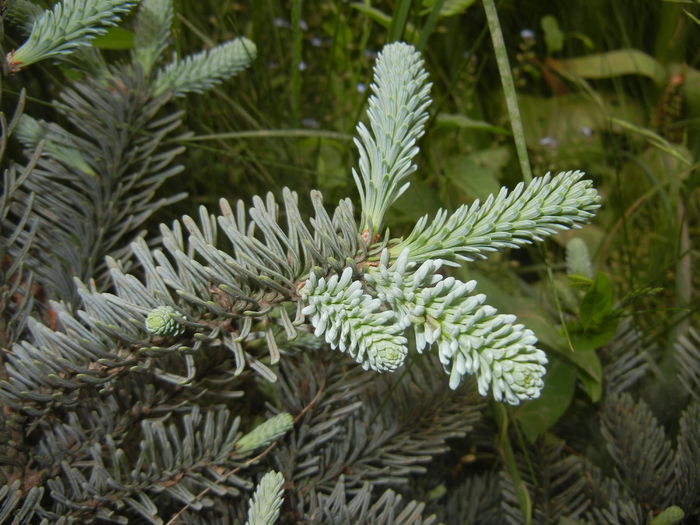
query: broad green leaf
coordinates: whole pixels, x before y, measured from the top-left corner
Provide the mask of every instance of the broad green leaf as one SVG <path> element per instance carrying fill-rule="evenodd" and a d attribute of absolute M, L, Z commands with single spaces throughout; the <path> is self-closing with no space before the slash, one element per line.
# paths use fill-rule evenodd
<path fill-rule="evenodd" d="M 541 28 L 542 28 L 547 49 L 550 54 L 560 51 L 563 47 L 564 41 L 564 36 L 559 27 L 557 19 L 551 15 L 546 15 L 541 20 Z"/>
<path fill-rule="evenodd" d="M 435 120 L 435 126 L 438 128 L 442 127 L 446 128 L 453 127 L 457 127 L 465 129 L 471 129 L 487 131 L 504 135 L 510 135 L 510 132 L 504 128 L 494 125 L 484 121 L 472 119 L 464 115 L 456 113 L 457 114 L 439 113 Z"/>
<path fill-rule="evenodd" d="M 413 224 L 421 217 L 428 214 L 433 214 L 435 209 L 441 208 L 441 202 L 435 190 L 430 186 L 420 179 L 414 179 L 407 190 L 394 205 L 390 207 L 387 213 L 387 222 L 394 225 L 401 224 Z"/>
<path fill-rule="evenodd" d="M 501 172 L 508 164 L 511 158 L 512 150 L 507 146 L 501 146 L 499 147 L 493 147 L 486 149 L 475 151 L 469 154 L 469 157 L 478 164 L 483 166 L 495 172 L 496 177 L 500 179 Z"/>
<path fill-rule="evenodd" d="M 487 198 L 490 194 L 497 193 L 500 188 L 497 178 L 497 172 L 491 168 L 480 163 L 470 155 L 463 155 L 450 158 L 446 164 L 446 172 L 449 181 L 469 195 L 481 199 Z"/>
<path fill-rule="evenodd" d="M 601 379 L 597 379 L 586 373 L 579 373 L 578 376 L 582 383 L 587 394 L 593 403 L 597 402 L 602 398 L 603 383 Z M 595 363 L 595 365 L 599 370 L 599 374 L 602 378 L 602 366 L 595 352 L 589 352 L 585 355 L 590 356 L 591 364 Z"/>
<path fill-rule="evenodd" d="M 591 287 L 584 296 L 581 302 L 579 314 L 579 319 L 584 330 L 595 329 L 608 315 L 612 313 L 613 305 L 613 291 L 610 279 L 603 272 L 598 272 Z"/>
<path fill-rule="evenodd" d="M 515 411 L 516 417 L 527 439 L 532 442 L 541 434 L 551 428 L 564 413 L 570 404 L 574 394 L 576 378 L 576 369 L 564 360 L 553 357 L 550 362 L 545 380 L 545 384 L 540 397 L 535 400 L 527 402 L 520 408 Z"/>
<path fill-rule="evenodd" d="M 577 367 L 580 371 L 579 375 L 580 379 L 587 375 L 593 382 L 602 383 L 603 379 L 602 370 L 602 365 L 599 358 L 595 352 L 591 351 L 571 351 L 571 349 L 567 349 L 564 351 L 560 351 L 556 348 L 559 356 Z"/>
<path fill-rule="evenodd" d="M 133 40 L 134 36 L 132 32 L 118 27 L 111 27 L 105 34 L 98 36 L 92 40 L 92 46 L 93 46 L 99 49 L 114 50 L 127 50 L 133 48 Z"/>
<path fill-rule="evenodd" d="M 651 56 L 641 51 L 634 49 L 622 49 L 613 51 L 568 59 L 551 60 L 547 63 L 562 74 L 594 79 L 607 78 L 630 74 L 635 74 L 650 77 L 657 85 L 664 85 L 667 79 L 667 73 L 665 68 Z"/>
<path fill-rule="evenodd" d="M 575 333 L 570 333 L 570 338 L 571 344 L 574 349 L 574 353 L 584 353 L 593 352 L 610 342 L 614 337 L 617 332 L 619 324 L 619 318 L 612 315 L 608 317 L 593 330 L 587 332 Z"/>
<path fill-rule="evenodd" d="M 337 141 L 321 140 L 318 146 L 318 154 L 316 167 L 318 175 L 317 178 L 317 186 L 325 193 L 329 193 L 340 188 L 346 188 L 348 184 L 347 172 L 345 163 L 343 157 L 344 148 L 340 146 Z"/>

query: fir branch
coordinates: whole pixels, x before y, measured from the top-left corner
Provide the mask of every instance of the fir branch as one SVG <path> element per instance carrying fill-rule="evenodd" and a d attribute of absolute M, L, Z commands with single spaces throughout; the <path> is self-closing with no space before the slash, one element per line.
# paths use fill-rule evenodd
<path fill-rule="evenodd" d="M 604 382 L 606 394 L 618 395 L 630 390 L 636 384 L 649 372 L 651 357 L 654 353 L 654 346 L 645 340 L 645 336 L 631 319 L 623 319 L 614 338 L 608 346 L 604 355 Z"/>
<path fill-rule="evenodd" d="M 412 260 L 407 248 L 389 268 L 388 250 L 383 251 L 379 266 L 368 270 L 367 279 L 374 287 L 379 297 L 388 303 L 398 313 L 399 323 L 404 327 L 414 325 L 417 351 L 422 352 L 425 347 L 436 343 L 440 360 L 450 377 L 450 387 L 456 389 L 465 374 L 476 374 L 480 394 L 486 395 L 491 391 L 495 399 L 517 405 L 520 401 L 538 397 L 543 386 L 544 365 L 547 361 L 545 354 L 534 346 L 537 341 L 532 331 L 519 324 L 514 324 L 515 316 L 500 314 L 492 307 L 484 304 L 486 296 L 482 294 L 472 295 L 476 281 L 465 283 L 450 277 L 444 279 L 436 273 L 440 266 L 440 261 L 426 261 L 419 268 Z"/>
<path fill-rule="evenodd" d="M 28 319 L 35 308 L 32 292 L 34 276 L 27 266 L 27 261 L 35 243 L 38 224 L 34 216 L 35 196 L 32 192 L 27 195 L 22 188 L 36 166 L 42 151 L 39 144 L 26 165 L 21 167 L 11 163 L 9 167 L 3 171 L 3 191 L 0 196 L 0 342 L 3 348 L 8 348 L 24 337 Z M 13 118 L 8 122 L 4 114 L 0 114 L 0 160 L 4 157 L 10 135 L 16 134 L 22 120 L 25 96 L 22 90 Z"/>
<path fill-rule="evenodd" d="M 404 502 L 402 495 L 388 488 L 373 504 L 373 494 L 369 483 L 364 484 L 360 489 L 350 495 L 342 475 L 329 494 L 314 491 L 308 501 L 304 505 L 300 504 L 297 510 L 298 515 L 305 516 L 308 524 L 319 525 L 328 523 L 341 524 L 355 524 L 366 523 L 374 525 L 391 525 L 400 524 L 423 525 L 436 525 L 437 521 L 435 515 L 424 517 L 426 504 L 415 501 Z"/>
<path fill-rule="evenodd" d="M 516 248 L 561 230 L 580 227 L 583 223 L 588 222 L 599 207 L 600 198 L 589 180 L 581 180 L 584 174 L 580 171 L 562 172 L 553 178 L 549 174 L 535 179 L 528 185 L 521 183 L 510 193 L 503 187 L 496 197 L 492 195 L 482 204 L 478 200 L 470 205 L 463 205 L 450 215 L 444 210 L 439 211 L 432 223 L 428 224 L 427 216 L 420 219 L 408 237 L 390 248 L 391 257 L 397 257 L 405 249 L 409 249 L 412 261 L 421 262 L 431 259 L 441 259 L 450 265 L 457 261 L 472 261 L 478 258 L 487 258 L 485 253 L 504 248 Z"/>
<path fill-rule="evenodd" d="M 432 456 L 447 451 L 447 439 L 465 436 L 479 419 L 481 406 L 477 404 L 474 392 L 464 389 L 455 395 L 442 382 L 435 363 L 425 367 L 410 367 L 400 382 L 387 375 L 379 380 L 359 371 L 359 366 L 347 372 L 326 354 L 320 352 L 305 356 L 307 362 L 282 361 L 280 379 L 277 384 L 286 410 L 293 411 L 301 404 L 309 404 L 309 399 L 317 400 L 297 422 L 285 443 L 273 452 L 281 471 L 298 488 L 290 497 L 291 504 L 312 490 L 328 493 L 343 474 L 347 490 L 358 490 L 367 482 L 375 486 L 405 484 L 413 474 L 423 474 Z M 314 365 L 316 372 L 309 377 L 308 364 Z"/>
<path fill-rule="evenodd" d="M 615 465 L 617 477 L 640 502 L 660 508 L 670 505 L 669 496 L 673 487 L 673 456 L 670 444 L 667 440 L 663 429 L 644 402 L 635 403 L 628 393 L 608 400 L 602 416 L 601 431 L 606 441 L 606 448 Z"/>
<path fill-rule="evenodd" d="M 8 358 L 8 379 L 0 382 L 0 399 L 19 407 L 23 400 L 72 404 L 82 388 L 113 382 L 133 369 L 152 372 L 160 379 L 180 385 L 193 381 L 197 368 L 194 353 L 211 346 L 222 345 L 233 352 L 238 374 L 248 365 L 270 381 L 275 381 L 275 374 L 242 344 L 251 335 L 252 315 L 257 311 L 264 321 L 274 323 L 272 308 L 292 299 L 298 300 L 297 281 L 313 264 L 330 268 L 356 253 L 357 236 L 350 201 L 343 201 L 331 218 L 320 203 L 320 193 L 312 194 L 317 213 L 311 230 L 301 221 L 296 195 L 285 189 L 287 233 L 276 223 L 277 206 L 271 194 L 265 204 L 258 200 L 250 210 L 251 224 L 246 221 L 244 205 L 240 202 L 235 217 L 228 202 L 222 201 L 223 215 L 217 218 L 202 209 L 199 226 L 187 216 L 183 221 L 191 233 L 187 240 L 179 222 L 174 222 L 171 228 L 161 226 L 163 249 L 151 251 L 143 239 L 132 244 L 133 254 L 144 269 L 144 281 L 124 272 L 118 261 L 108 258 L 109 275 L 116 293 L 101 293 L 95 285 L 88 287 L 79 281 L 71 282 L 84 307 L 74 315 L 64 304 L 50 303 L 58 319 L 60 329 L 54 330 L 30 320 L 29 326 L 33 339 L 14 346 Z M 372 339 L 364 338 L 363 345 L 388 341 L 384 348 L 389 354 L 378 354 L 384 362 L 393 358 L 394 340 L 406 342 L 403 337 L 383 334 L 383 328 L 376 328 Z M 231 255 L 221 250 L 217 234 L 217 221 L 233 247 Z M 268 331 L 266 348 L 275 361 L 273 342 Z M 321 240 L 334 236 L 334 244 Z M 235 321 L 242 316 L 249 321 Z"/>
<path fill-rule="evenodd" d="M 604 477 L 600 469 L 589 465 L 589 471 L 585 473 L 585 477 L 588 481 L 587 491 L 591 500 L 591 506 L 585 515 L 585 525 L 597 525 L 601 523 L 613 525 L 634 525 L 644 523 L 650 523 L 653 515 L 651 511 L 643 509 L 625 487 L 615 479 Z"/>
<path fill-rule="evenodd" d="M 470 475 L 456 487 L 452 487 L 445 496 L 445 501 L 433 505 L 444 522 L 450 525 L 505 525 L 505 520 L 501 506 L 501 494 L 498 476 L 492 472 L 481 475 Z"/>
<path fill-rule="evenodd" d="M 553 439 L 540 440 L 536 445 L 525 450 L 518 456 L 519 470 L 523 475 L 521 488 L 528 490 L 532 498 L 532 522 L 540 525 L 558 525 L 564 520 L 577 520 L 585 514 L 590 507 L 590 499 L 585 489 L 587 480 L 583 475 L 583 462 L 578 456 L 564 452 L 567 443 Z M 517 491 L 510 476 L 505 471 L 501 471 L 501 508 L 507 523 L 521 523 L 522 513 L 518 499 Z"/>
<path fill-rule="evenodd" d="M 32 487 L 25 493 L 21 486 L 23 481 L 17 479 L 12 484 L 0 486 L 0 523 L 32 523 L 35 516 L 42 514 L 41 501 L 45 491 L 44 487 Z"/>
<path fill-rule="evenodd" d="M 170 33 L 173 20 L 173 9 L 172 0 L 142 0 L 135 20 L 133 56 L 134 61 L 140 65 L 145 74 L 149 74 L 165 49 Z"/>
<path fill-rule="evenodd" d="M 407 354 L 406 339 L 400 334 L 403 330 L 395 321 L 395 314 L 391 311 L 380 311 L 380 301 L 363 293 L 361 282 L 352 279 L 353 270 L 348 267 L 343 272 L 341 276 L 333 275 L 329 278 L 317 277 L 313 271 L 300 292 L 301 297 L 309 305 L 304 308 L 303 313 L 310 317 L 317 337 L 323 335 L 332 348 L 348 353 L 365 369 L 369 368 L 378 372 L 394 371 L 402 364 Z"/>
<path fill-rule="evenodd" d="M 245 38 L 241 37 L 213 48 L 171 63 L 160 70 L 154 82 L 152 91 L 155 97 L 168 92 L 175 97 L 183 96 L 188 93 L 193 92 L 200 93 L 220 83 L 248 67 L 255 58 L 257 53 L 257 49 L 254 43 Z"/>
<path fill-rule="evenodd" d="M 192 405 L 177 423 L 167 423 L 161 418 L 144 419 L 139 428 L 137 453 L 132 452 L 132 447 L 120 447 L 111 435 L 106 435 L 103 441 L 93 442 L 87 448 L 87 456 L 62 461 L 59 472 L 46 483 L 50 488 L 55 510 L 46 514 L 53 519 L 70 516 L 81 521 L 140 516 L 152 522 L 161 523 L 161 509 L 184 504 L 193 509 L 200 510 L 209 504 L 198 500 L 196 495 L 202 490 L 211 491 L 220 497 L 241 495 L 240 489 L 252 489 L 252 483 L 232 474 L 222 474 L 233 467 L 236 457 L 233 451 L 239 423 L 238 418 L 233 419 L 227 409 L 209 410 L 203 414 L 197 405 Z"/>
<path fill-rule="evenodd" d="M 39 17 L 43 12 L 43 8 L 28 0 L 12 0 L 5 5 L 7 10 L 5 15 L 13 24 L 21 26 L 24 33 L 28 34 L 30 33 L 35 19 Z"/>
<path fill-rule="evenodd" d="M 55 56 L 71 53 L 77 48 L 88 44 L 91 39 L 106 32 L 108 27 L 116 24 L 124 13 L 128 12 L 137 2 L 133 0 L 63 0 L 54 6 L 52 10 L 46 10 L 34 20 L 29 38 L 18 50 L 7 54 L 8 69 L 15 72 L 36 62 Z"/>
<path fill-rule="evenodd" d="M 29 262 L 51 297 L 58 297 L 72 305 L 77 305 L 78 298 L 73 280 L 74 275 L 85 281 L 94 278 L 101 289 L 107 284 L 108 278 L 104 257 L 110 255 L 124 263 L 130 254 L 128 243 L 137 235 L 144 222 L 158 209 L 183 198 L 183 194 L 155 200 L 155 191 L 167 180 L 183 168 L 172 163 L 183 148 L 168 143 L 177 136 L 181 113 L 160 116 L 163 100 L 149 100 L 145 94 L 148 88 L 143 78 L 131 76 L 129 70 L 112 70 L 113 83 L 106 85 L 96 80 L 89 80 L 63 92 L 57 107 L 65 116 L 74 131 L 55 124 L 40 123 L 40 135 L 47 145 L 47 150 L 22 190 L 35 193 L 37 201 L 36 216 L 41 223 L 38 236 L 47 248 Z"/>
<path fill-rule="evenodd" d="M 682 335 L 675 344 L 675 348 L 674 357 L 678 367 L 678 378 L 688 394 L 696 401 L 700 401 L 700 335 L 694 328 L 690 328 L 686 334 Z"/>
<path fill-rule="evenodd" d="M 353 168 L 353 176 L 361 198 L 363 217 L 362 221 L 364 230 L 370 228 L 376 233 L 382 226 L 385 212 L 408 187 L 409 183 L 401 184 L 417 167 L 412 161 L 419 150 L 415 143 L 423 134 L 428 115 L 426 110 L 431 101 L 429 94 L 431 84 L 426 84 L 427 76 L 420 54 L 410 45 L 399 42 L 384 46 L 377 59 L 374 69 L 374 80 L 371 86 L 372 91 L 367 112 L 369 119 L 369 129 L 361 122 L 356 127 L 358 138 L 354 139 L 359 152 L 359 172 Z"/>
<path fill-rule="evenodd" d="M 48 138 L 50 132 L 45 128 L 46 123 L 38 121 L 29 115 L 23 114 L 17 127 L 16 136 L 27 150 L 35 150 L 43 140 L 43 155 L 54 159 L 72 168 L 93 176 L 97 175 L 94 170 L 85 160 L 79 149 L 74 146 L 68 145 L 63 146 Z M 70 144 L 72 138 L 67 134 L 62 134 L 66 143 Z M 57 126 L 53 126 L 53 131 L 61 134 L 62 130 Z"/>
<path fill-rule="evenodd" d="M 283 475 L 278 472 L 270 471 L 261 479 L 250 503 L 248 518 L 246 525 L 274 525 L 277 520 L 283 500 L 283 490 L 284 479 Z"/>
<path fill-rule="evenodd" d="M 700 463 L 698 459 L 700 455 L 700 403 L 694 402 L 689 405 L 682 415 L 679 422 L 679 432 L 677 440 L 677 447 L 674 464 L 674 495 L 673 502 L 679 505 L 684 511 L 688 520 L 700 518 Z"/>

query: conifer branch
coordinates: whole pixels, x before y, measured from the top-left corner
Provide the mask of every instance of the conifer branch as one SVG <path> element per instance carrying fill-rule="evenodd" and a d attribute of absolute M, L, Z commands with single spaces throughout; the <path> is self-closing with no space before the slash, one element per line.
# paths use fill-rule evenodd
<path fill-rule="evenodd" d="M 34 20 L 43 13 L 43 8 L 28 0 L 14 0 L 6 3 L 6 9 L 7 9 L 5 17 L 11 21 L 12 23 L 21 27 L 27 35 L 31 32 Z"/>
<path fill-rule="evenodd" d="M 173 19 L 173 9 L 172 0 L 142 0 L 136 18 L 134 30 L 133 60 L 140 65 L 145 74 L 149 74 L 165 49 L 169 38 Z"/>
<path fill-rule="evenodd" d="M 677 441 L 677 448 L 674 460 L 674 497 L 672 502 L 681 506 L 688 516 L 700 516 L 700 463 L 698 459 L 700 455 L 700 405 L 697 401 L 690 404 L 681 416 L 679 423 L 679 433 Z"/>
<path fill-rule="evenodd" d="M 179 97 L 191 92 L 201 93 L 220 83 L 248 67 L 255 58 L 257 53 L 256 45 L 249 40 L 241 37 L 208 50 L 172 62 L 159 71 L 153 85 L 153 95 L 158 96 L 167 92 L 171 93 L 175 97 Z"/>
<path fill-rule="evenodd" d="M 359 192 L 362 205 L 363 229 L 371 228 L 376 234 L 382 226 L 385 212 L 409 186 L 404 181 L 417 168 L 412 160 L 419 151 L 416 142 L 423 134 L 428 115 L 426 110 L 431 101 L 429 95 L 431 84 L 426 83 L 428 76 L 424 68 L 421 56 L 412 46 L 398 42 L 386 46 L 379 55 L 374 70 L 374 80 L 368 108 L 369 128 L 360 122 L 356 128 L 358 136 L 354 141 L 359 151 L 358 171 L 353 168 L 353 176 Z"/>
<path fill-rule="evenodd" d="M 361 282 L 352 280 L 352 268 L 346 268 L 341 276 L 333 275 L 329 278 L 318 277 L 312 272 L 300 294 L 308 305 L 302 312 L 310 317 L 317 337 L 323 335 L 332 348 L 348 353 L 365 369 L 370 368 L 378 372 L 393 371 L 403 363 L 407 352 L 405 339 L 400 333 L 404 330 L 396 323 L 393 311 L 380 311 L 380 301 L 363 293 Z"/>
<path fill-rule="evenodd" d="M 392 257 L 397 257 L 408 247 L 412 261 L 421 262 L 431 259 L 442 259 L 448 264 L 455 264 L 454 261 L 472 261 L 478 258 L 486 258 L 486 253 L 505 248 L 517 248 L 534 240 L 541 241 L 544 236 L 553 235 L 559 230 L 579 227 L 590 220 L 600 205 L 600 197 L 589 180 L 581 180 L 584 174 L 580 171 L 561 172 L 553 178 L 550 174 L 535 179 L 529 184 L 519 183 L 511 193 L 504 187 L 496 196 L 490 195 L 484 203 L 476 201 L 470 205 L 463 205 L 451 214 L 444 210 L 439 211 L 432 222 L 428 223 L 427 216 L 420 219 L 409 236 L 389 249 Z"/>
<path fill-rule="evenodd" d="M 662 507 L 668 503 L 668 496 L 672 490 L 673 468 L 673 453 L 663 427 L 659 424 L 646 403 L 634 401 L 628 393 L 611 398 L 605 405 L 601 420 L 601 431 L 606 441 L 606 448 L 616 468 L 616 474 L 619 481 L 627 486 L 631 494 L 640 501 Z"/>
<path fill-rule="evenodd" d="M 480 394 L 487 395 L 490 390 L 495 399 L 517 405 L 520 401 L 538 397 L 543 385 L 544 366 L 547 362 L 545 354 L 534 346 L 537 341 L 533 333 L 520 324 L 514 324 L 515 316 L 500 314 L 492 307 L 484 304 L 486 298 L 484 294 L 472 295 L 476 281 L 465 283 L 451 277 L 445 278 L 436 273 L 440 266 L 439 261 L 427 261 L 415 270 L 417 263 L 410 261 L 407 248 L 390 267 L 388 250 L 383 251 L 379 267 L 368 269 L 367 279 L 374 287 L 379 297 L 390 305 L 398 314 L 400 324 L 405 327 L 414 326 L 417 351 L 422 352 L 426 346 L 437 344 L 440 360 L 450 377 L 449 386 L 455 390 L 465 374 L 476 374 Z"/>
<path fill-rule="evenodd" d="M 32 64 L 51 57 L 70 53 L 81 46 L 87 45 L 91 39 L 106 32 L 108 27 L 116 25 L 123 14 L 127 12 L 136 4 L 138 0 L 62 0 L 51 9 L 45 11 L 34 19 L 29 38 L 21 47 L 7 54 L 7 63 L 10 71 L 15 72 Z"/>
<path fill-rule="evenodd" d="M 260 481 L 252 498 L 250 504 L 248 518 L 246 525 L 274 525 L 277 520 L 283 500 L 283 492 L 284 476 L 278 472 L 269 471 Z"/>
<path fill-rule="evenodd" d="M 60 145 L 50 138 L 50 132 L 45 123 L 38 121 L 29 115 L 23 114 L 19 122 L 16 131 L 16 136 L 28 150 L 35 150 L 43 140 L 43 155 L 54 159 L 74 169 L 79 170 L 89 175 L 96 176 L 94 169 L 89 165 L 77 147 L 70 145 Z M 71 139 L 69 134 L 64 134 L 65 141 L 70 144 Z M 61 132 L 60 128 L 55 126 L 53 131 Z"/>

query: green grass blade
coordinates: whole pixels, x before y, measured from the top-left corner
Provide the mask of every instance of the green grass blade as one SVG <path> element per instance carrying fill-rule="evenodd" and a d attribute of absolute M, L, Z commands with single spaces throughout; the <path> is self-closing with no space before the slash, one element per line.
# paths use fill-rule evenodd
<path fill-rule="evenodd" d="M 524 131 L 507 52 L 494 0 L 482 0 L 492 40 L 502 84 L 508 112 L 510 119 L 518 157 L 524 181 L 528 184 L 532 179 L 532 173 L 529 161 Z"/>
<path fill-rule="evenodd" d="M 392 18 L 391 24 L 389 30 L 389 42 L 397 41 L 402 39 L 406 26 L 409 11 L 411 6 L 412 0 L 399 0 L 396 4 Z"/>
<path fill-rule="evenodd" d="M 434 30 L 445 0 L 436 0 L 421 32 L 417 46 L 418 51 L 423 51 L 427 43 L 428 39 Z"/>
<path fill-rule="evenodd" d="M 302 62 L 302 34 L 301 23 L 303 0 L 292 0 L 292 7 L 291 23 L 292 27 L 292 52 L 290 94 L 291 98 L 292 120 L 293 127 L 299 127 L 301 116 L 301 71 L 300 66 Z"/>

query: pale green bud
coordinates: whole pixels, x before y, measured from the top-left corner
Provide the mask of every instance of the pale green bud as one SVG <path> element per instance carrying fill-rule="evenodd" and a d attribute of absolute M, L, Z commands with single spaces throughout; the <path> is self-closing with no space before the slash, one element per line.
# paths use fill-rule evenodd
<path fill-rule="evenodd" d="M 185 329 L 182 323 L 180 314 L 175 308 L 168 306 L 158 306 L 150 311 L 146 319 L 145 324 L 146 328 L 151 334 L 161 336 L 176 336 L 182 334 Z"/>

